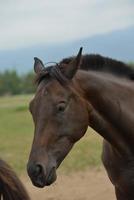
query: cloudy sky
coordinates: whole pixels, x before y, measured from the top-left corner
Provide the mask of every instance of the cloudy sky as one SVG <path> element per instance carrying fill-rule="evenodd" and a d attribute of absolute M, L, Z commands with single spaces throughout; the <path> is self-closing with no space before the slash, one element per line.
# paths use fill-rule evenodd
<path fill-rule="evenodd" d="M 134 0 L 54 0 L 12 0 L 1 0 L 0 3 L 0 50 L 17 49 L 28 47 L 40 44 L 47 44 L 62 43 L 96 35 L 105 33 L 116 30 L 125 28 L 134 25 Z"/>

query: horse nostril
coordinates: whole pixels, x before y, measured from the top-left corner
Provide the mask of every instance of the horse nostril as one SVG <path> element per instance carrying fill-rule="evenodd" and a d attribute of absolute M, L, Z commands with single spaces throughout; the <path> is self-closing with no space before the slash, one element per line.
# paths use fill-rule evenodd
<path fill-rule="evenodd" d="M 32 176 L 36 177 L 42 174 L 44 174 L 44 170 L 42 165 L 40 164 L 33 164 L 29 166 L 28 167 L 28 173 L 31 177 Z"/>
<path fill-rule="evenodd" d="M 43 170 L 43 168 L 40 164 L 36 164 L 35 166 L 34 175 L 37 176 L 40 174 L 42 174 Z"/>

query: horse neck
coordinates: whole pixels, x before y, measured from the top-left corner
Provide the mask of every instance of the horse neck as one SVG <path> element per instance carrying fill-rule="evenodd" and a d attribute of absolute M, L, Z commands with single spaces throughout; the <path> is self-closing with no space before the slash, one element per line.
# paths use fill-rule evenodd
<path fill-rule="evenodd" d="M 120 152 L 125 153 L 127 152 L 127 145 L 128 147 L 128 151 L 130 151 L 128 142 L 132 141 L 133 135 L 128 135 L 124 134 L 122 128 L 119 124 L 120 115 L 126 113 L 121 113 L 120 100 L 119 94 L 121 94 L 124 89 L 124 85 L 120 83 L 118 79 L 111 76 L 107 74 L 103 73 L 90 72 L 90 71 L 86 72 L 86 71 L 79 70 L 79 71 L 76 75 L 76 80 L 82 90 L 83 95 L 85 99 L 89 103 L 92 108 L 92 111 L 89 116 L 89 126 L 93 128 L 96 131 L 114 147 Z M 126 93 L 128 89 L 129 88 L 126 88 Z M 124 148 L 125 145 L 125 150 Z"/>

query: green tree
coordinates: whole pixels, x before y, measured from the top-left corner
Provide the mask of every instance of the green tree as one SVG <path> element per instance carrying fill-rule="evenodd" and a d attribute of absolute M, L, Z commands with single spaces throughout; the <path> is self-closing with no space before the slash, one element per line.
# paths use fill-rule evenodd
<path fill-rule="evenodd" d="M 30 72 L 26 74 L 21 77 L 21 93 L 27 94 L 35 92 L 34 76 L 33 72 Z"/>
<path fill-rule="evenodd" d="M 5 72 L 0 74 L 0 95 L 7 94 L 19 94 L 20 92 L 20 78 L 15 70 L 11 71 L 7 70 Z"/>

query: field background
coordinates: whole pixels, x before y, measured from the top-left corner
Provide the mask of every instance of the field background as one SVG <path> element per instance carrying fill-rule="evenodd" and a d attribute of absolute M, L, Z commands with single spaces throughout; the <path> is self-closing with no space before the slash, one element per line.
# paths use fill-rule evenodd
<path fill-rule="evenodd" d="M 33 97 L 32 95 L 19 95 L 21 96 L 3 97 L 0 98 L 0 157 L 7 161 L 14 168 L 17 173 L 21 174 L 26 173 L 26 165 L 28 158 L 32 142 L 33 136 L 34 127 L 31 115 L 28 110 L 28 105 L 30 101 Z M 96 134 L 93 130 L 89 129 L 86 134 L 75 146 L 71 152 L 64 161 L 60 168 L 60 172 L 70 172 L 78 170 L 82 170 L 86 169 L 90 167 L 99 167 L 101 164 L 100 157 L 101 159 L 101 147 L 102 141 L 101 137 Z"/>

